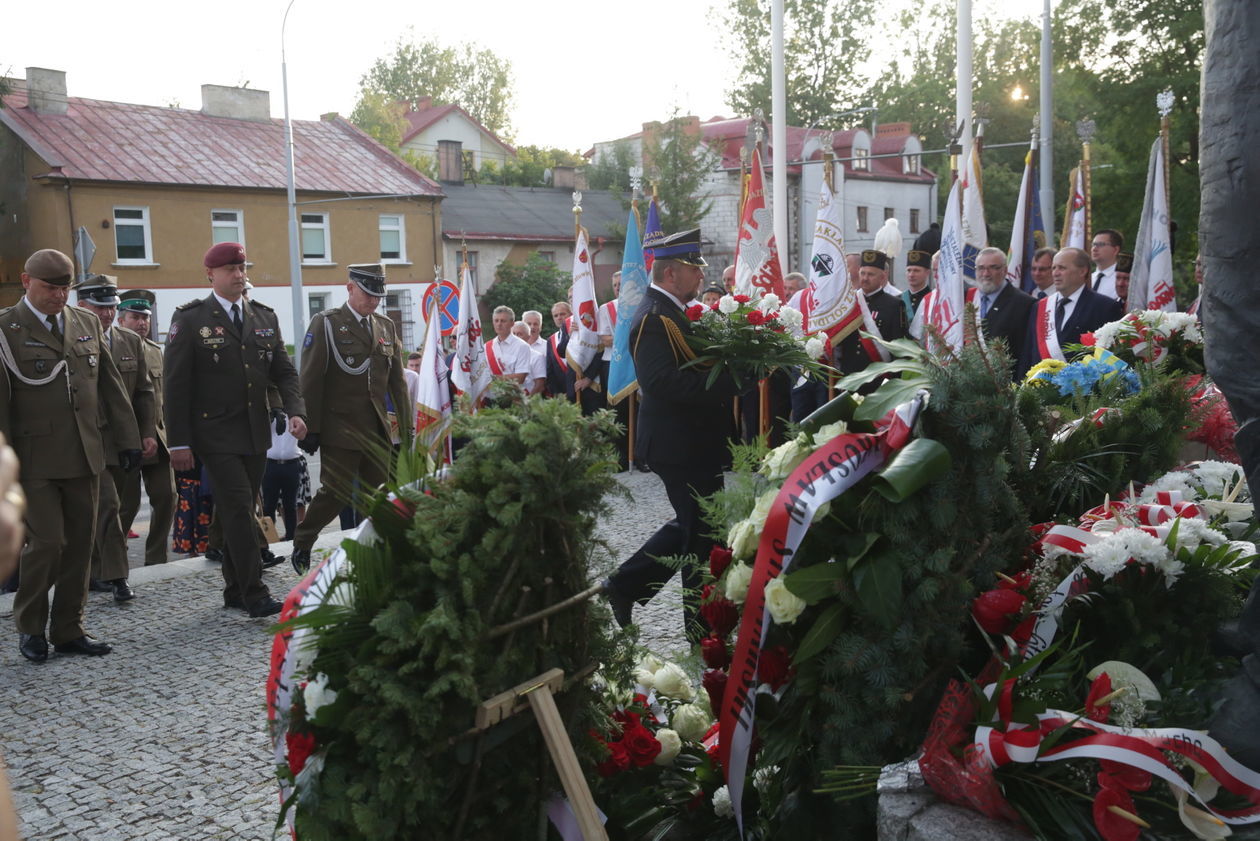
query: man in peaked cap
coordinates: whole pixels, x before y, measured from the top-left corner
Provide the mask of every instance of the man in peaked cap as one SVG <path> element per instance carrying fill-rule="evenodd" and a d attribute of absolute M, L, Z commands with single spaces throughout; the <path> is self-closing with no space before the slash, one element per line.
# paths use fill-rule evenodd
<path fill-rule="evenodd" d="M 156 452 L 145 458 L 138 473 L 128 474 L 120 499 L 120 519 L 123 532 L 129 531 L 139 510 L 141 478 L 151 507 L 149 530 L 145 544 L 145 565 L 161 564 L 169 561 L 169 549 L 176 499 L 175 482 L 168 449 L 163 407 L 163 359 L 162 346 L 151 339 L 152 315 L 156 297 L 151 291 L 140 289 L 121 293 L 117 322 L 139 335 L 143 341 L 144 364 L 154 388 Z"/>
<path fill-rule="evenodd" d="M 857 287 L 864 296 L 866 304 L 880 336 L 887 341 L 903 338 L 907 335 L 907 322 L 905 308 L 899 296 L 893 295 L 887 291 L 887 256 L 881 251 L 868 249 L 861 252 L 857 273 Z M 836 350 L 837 368 L 844 374 L 855 373 L 866 369 L 873 361 L 880 361 L 878 347 L 861 336 L 862 328 L 852 332 L 842 340 Z M 872 383 L 861 390 L 866 393 L 878 387 L 878 383 Z"/>
<path fill-rule="evenodd" d="M 684 304 L 696 296 L 704 278 L 699 228 L 665 238 L 656 246 L 650 286 L 632 319 L 630 343 L 642 399 L 636 435 L 637 454 L 663 482 L 675 515 L 604 583 L 616 620 L 623 626 L 631 621 L 633 603 L 646 603 L 675 572 L 655 558 L 690 553 L 707 560 L 712 543 L 697 500 L 720 490 L 730 460 L 727 445 L 731 429 L 733 396 L 739 391 L 729 373 L 724 372 L 707 388 L 708 370 L 683 366 L 695 356 L 685 341 L 693 328 L 684 313 Z M 698 598 L 692 595 L 684 601 L 684 623 L 687 633 L 697 640 L 702 633 L 697 623 Z M 692 594 L 699 589 L 700 576 L 689 567 L 683 571 L 683 584 Z"/>
<path fill-rule="evenodd" d="M 50 641 L 60 654 L 107 655 L 112 647 L 87 635 L 82 625 L 101 474 L 106 468 L 106 442 L 100 421 L 105 420 L 121 453 L 115 454 L 124 469 L 140 463 L 140 445 L 135 418 L 97 316 L 67 304 L 74 267 L 68 256 L 50 248 L 33 253 L 20 276 L 26 293 L 16 305 L 0 310 L 0 357 L 6 373 L 0 387 L 0 430 L 11 443 L 21 463 L 20 476 L 28 501 L 26 527 L 28 540 L 21 559 L 21 577 L 13 608 L 21 654 L 33 663 L 47 660 Z"/>
<path fill-rule="evenodd" d="M 225 242 L 212 246 L 202 259 L 212 294 L 178 307 L 170 323 L 164 356 L 166 425 L 172 467 L 179 472 L 194 466 L 194 449 L 208 472 L 214 488 L 216 515 L 222 518 L 225 546 L 222 566 L 224 607 L 245 610 L 252 618 L 278 614 L 283 603 L 273 598 L 261 578 L 262 569 L 254 512 L 270 441 L 271 416 L 267 388 L 277 386 L 294 438 L 306 437 L 305 408 L 300 392 L 297 372 L 289 359 L 275 312 L 263 303 L 245 299 L 246 253 L 240 243 Z"/>
<path fill-rule="evenodd" d="M 375 312 L 386 294 L 385 270 L 379 265 L 349 265 L 348 299 L 345 305 L 319 313 L 311 320 L 303 342 L 301 384 L 309 412 L 308 436 L 300 445 L 309 454 L 322 447 L 320 486 L 296 532 L 291 559 L 299 573 L 309 568 L 311 549 L 320 531 L 351 501 L 356 478 L 367 494 L 387 480 L 392 452 L 392 414 L 396 417 L 400 440 L 409 442 L 414 421 L 410 410 L 392 411 L 397 407 L 411 407 L 403 372 L 406 362 L 393 320 Z"/>
<path fill-rule="evenodd" d="M 80 306 L 96 315 L 101 322 L 108 351 L 117 368 L 135 415 L 143 456 L 153 456 L 157 448 L 153 385 L 144 362 L 143 340 L 135 333 L 114 323 L 119 302 L 117 279 L 108 275 L 90 274 L 74 287 Z M 120 500 L 129 476 L 135 476 L 135 471 L 124 471 L 112 454 L 116 451 L 114 430 L 108 425 L 104 428 L 107 475 L 102 477 L 98 497 L 96 539 L 92 553 L 91 577 L 94 589 L 112 590 L 115 601 L 123 602 L 134 598 L 134 592 L 128 582 L 127 529 L 121 525 Z"/>
<path fill-rule="evenodd" d="M 1135 255 L 1122 251 L 1117 257 L 1114 273 L 1116 296 L 1127 311 L 1130 279 Z"/>
<path fill-rule="evenodd" d="M 905 274 L 908 289 L 902 292 L 900 297 L 906 312 L 907 323 L 911 322 L 923 300 L 931 290 L 930 280 L 932 272 L 932 254 L 923 250 L 912 250 L 907 252 Z"/>

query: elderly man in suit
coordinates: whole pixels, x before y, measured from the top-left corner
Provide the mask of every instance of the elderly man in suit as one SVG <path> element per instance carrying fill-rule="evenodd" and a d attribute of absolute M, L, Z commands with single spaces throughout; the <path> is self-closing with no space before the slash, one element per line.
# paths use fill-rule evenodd
<path fill-rule="evenodd" d="M 977 285 L 974 300 L 982 334 L 987 342 L 999 339 L 1004 340 L 1013 375 L 1017 374 L 1018 362 L 1025 346 L 1030 314 L 1034 306 L 1034 299 L 1026 293 L 1016 288 L 1006 280 L 1007 263 L 1006 254 L 999 249 L 990 247 L 981 250 L 975 259 Z"/>
<path fill-rule="evenodd" d="M 630 622 L 633 602 L 646 603 L 675 572 L 655 558 L 688 553 L 706 560 L 712 543 L 697 500 L 722 488 L 724 470 L 731 464 L 727 444 L 732 416 L 732 399 L 737 391 L 733 379 L 724 372 L 710 388 L 705 387 L 708 372 L 696 367 L 681 367 L 694 357 L 684 338 L 693 331 L 684 313 L 685 304 L 696 296 L 704 277 L 699 228 L 666 237 L 655 248 L 651 283 L 630 325 L 631 348 L 642 399 L 636 434 L 636 450 L 663 483 L 675 515 L 604 583 L 617 621 L 624 626 Z M 700 633 L 696 624 L 697 598 L 688 596 L 684 604 L 684 623 L 688 635 L 698 640 Z M 683 585 L 692 592 L 699 588 L 700 576 L 694 569 L 683 569 Z"/>
<path fill-rule="evenodd" d="M 1052 265 L 1055 292 L 1038 302 L 1031 312 L 1020 369 L 1021 375 L 1042 359 L 1051 358 L 1066 360 L 1064 347 L 1079 342 L 1081 335 L 1123 317 L 1123 305 L 1116 299 L 1096 293 L 1089 287 L 1090 257 L 1080 248 L 1066 248 L 1056 253 Z"/>
<path fill-rule="evenodd" d="M 29 503 L 26 519 L 28 541 L 21 558 L 21 577 L 13 608 L 21 655 L 35 663 L 46 661 L 50 641 L 58 653 L 107 655 L 112 647 L 85 634 L 82 623 L 101 475 L 107 466 L 102 420 L 112 429 L 120 467 L 131 471 L 141 464 L 140 442 L 135 417 L 96 315 L 66 304 L 74 267 L 68 256 L 51 248 L 33 253 L 20 276 L 26 293 L 16 305 L 0 310 L 0 355 L 6 371 L 0 387 L 0 432 L 10 439 L 21 463 L 20 477 Z"/>

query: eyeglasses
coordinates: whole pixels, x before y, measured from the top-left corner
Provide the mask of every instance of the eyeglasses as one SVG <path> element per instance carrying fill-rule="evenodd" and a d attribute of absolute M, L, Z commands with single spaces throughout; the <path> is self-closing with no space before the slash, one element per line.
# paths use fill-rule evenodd
<path fill-rule="evenodd" d="M 1105 241 L 1093 241 L 1091 245 L 1095 248 L 1099 248 L 1108 247 L 1118 248 L 1118 246 L 1113 245 L 1109 242 Z"/>

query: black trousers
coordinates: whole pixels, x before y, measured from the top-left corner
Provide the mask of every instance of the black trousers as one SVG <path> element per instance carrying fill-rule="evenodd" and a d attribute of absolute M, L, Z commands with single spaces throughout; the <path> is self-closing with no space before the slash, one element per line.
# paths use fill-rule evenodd
<path fill-rule="evenodd" d="M 798 424 L 815 411 L 827 403 L 828 388 L 826 384 L 815 380 L 809 379 L 802 385 L 794 387 L 791 393 L 792 413 L 792 421 Z"/>
<path fill-rule="evenodd" d="M 288 460 L 278 460 L 268 459 L 262 483 L 263 515 L 274 517 L 278 504 L 281 510 L 284 526 L 283 540 L 292 540 L 295 533 L 297 522 L 297 495 L 300 483 L 302 466 L 300 457 Z"/>
<path fill-rule="evenodd" d="M 628 394 L 620 402 L 606 407 L 615 412 L 617 423 L 622 427 L 622 431 L 618 436 L 616 442 L 618 453 L 619 469 L 623 472 L 629 469 L 628 450 L 628 429 L 631 398 Z M 601 360 L 602 370 L 601 381 L 605 390 L 605 402 L 611 397 L 607 385 L 609 381 L 610 361 Z"/>
<path fill-rule="evenodd" d="M 265 454 L 251 455 L 204 453 L 200 455 L 213 485 L 216 522 L 220 522 L 224 541 L 224 558 L 221 568 L 224 580 L 224 595 L 226 599 L 239 598 L 247 607 L 270 595 L 261 577 L 262 573 L 257 521 L 254 516 L 254 508 L 266 462 Z"/>
<path fill-rule="evenodd" d="M 699 564 L 705 564 L 714 542 L 707 534 L 711 528 L 703 519 L 698 499 L 712 494 L 723 486 L 723 474 L 720 467 L 699 468 L 659 463 L 649 460 L 649 466 L 662 481 L 676 517 L 665 524 L 642 545 L 610 578 L 611 587 L 617 592 L 644 605 L 675 573 L 674 569 L 655 560 L 660 557 L 688 554 L 697 556 Z M 699 569 L 687 566 L 682 569 L 682 582 L 686 591 L 684 595 L 684 627 L 690 638 L 697 639 L 703 632 L 698 619 L 699 589 L 702 578 Z"/>

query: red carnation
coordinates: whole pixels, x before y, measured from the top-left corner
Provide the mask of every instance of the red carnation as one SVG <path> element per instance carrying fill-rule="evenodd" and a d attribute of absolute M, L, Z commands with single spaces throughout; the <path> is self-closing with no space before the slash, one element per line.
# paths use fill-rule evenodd
<path fill-rule="evenodd" d="M 707 666 L 714 669 L 725 669 L 730 663 L 730 656 L 726 644 L 722 638 L 713 635 L 702 638 L 701 643 L 702 658 Z"/>
<path fill-rule="evenodd" d="M 715 594 L 716 585 L 710 584 L 705 586 L 702 592 L 702 603 L 700 609 L 701 616 L 711 630 L 714 635 L 724 638 L 734 629 L 739 620 L 739 609 L 731 600 Z"/>
<path fill-rule="evenodd" d="M 609 750 L 609 756 L 597 766 L 597 772 L 603 777 L 610 777 L 629 768 L 631 764 L 631 759 L 623 742 L 618 741 L 605 744 Z"/>
<path fill-rule="evenodd" d="M 1094 346 L 1096 343 L 1096 339 L 1093 332 L 1081 333 L 1080 339 L 1080 343 L 1086 346 Z"/>
<path fill-rule="evenodd" d="M 661 744 L 649 730 L 639 725 L 627 730 L 622 740 L 630 760 L 636 767 L 644 767 L 651 764 L 661 751 Z"/>
<path fill-rule="evenodd" d="M 746 319 L 749 325 L 760 326 L 766 322 L 766 317 L 760 310 L 752 310 L 747 314 Z"/>
<path fill-rule="evenodd" d="M 749 296 L 742 294 L 734 294 L 733 298 L 737 303 L 742 304 L 748 303 L 750 299 Z"/>
<path fill-rule="evenodd" d="M 1104 672 L 1093 680 L 1085 702 L 1086 716 L 1092 720 L 1104 723 L 1108 720 L 1111 708 L 1110 703 L 1099 705 L 1098 701 L 1113 691 L 1110 676 Z"/>
<path fill-rule="evenodd" d="M 1027 600 L 1025 596 L 1012 589 L 995 589 L 983 593 L 972 601 L 972 613 L 976 620 L 986 632 L 995 634 L 1002 633 L 1009 625 L 1009 617 L 1021 611 Z"/>
<path fill-rule="evenodd" d="M 771 689 L 777 691 L 791 677 L 792 671 L 789 654 L 785 646 L 779 645 L 762 651 L 758 663 L 758 679 L 763 683 L 770 685 Z"/>
<path fill-rule="evenodd" d="M 728 678 L 727 672 L 717 669 L 705 670 L 702 676 L 702 686 L 708 694 L 713 714 L 719 716 Z"/>
<path fill-rule="evenodd" d="M 1128 792 L 1122 789 L 1103 786 L 1098 792 L 1093 802 L 1092 813 L 1095 825 L 1102 837 L 1107 841 L 1135 841 L 1139 836 L 1141 829 L 1138 825 L 1110 811 L 1108 807 L 1115 806 L 1131 814 L 1135 814 L 1134 802 Z"/>
<path fill-rule="evenodd" d="M 688 307 L 685 312 L 688 319 L 694 322 L 700 320 L 704 312 L 704 307 L 700 304 L 695 304 Z"/>
<path fill-rule="evenodd" d="M 290 771 L 295 777 L 301 772 L 316 746 L 316 740 L 314 734 L 308 732 L 300 733 L 290 730 L 285 735 L 287 753 Z"/>
<path fill-rule="evenodd" d="M 714 545 L 711 549 L 709 557 L 709 567 L 711 575 L 715 579 L 720 579 L 722 575 L 732 561 L 733 557 L 732 551 L 718 545 Z"/>

